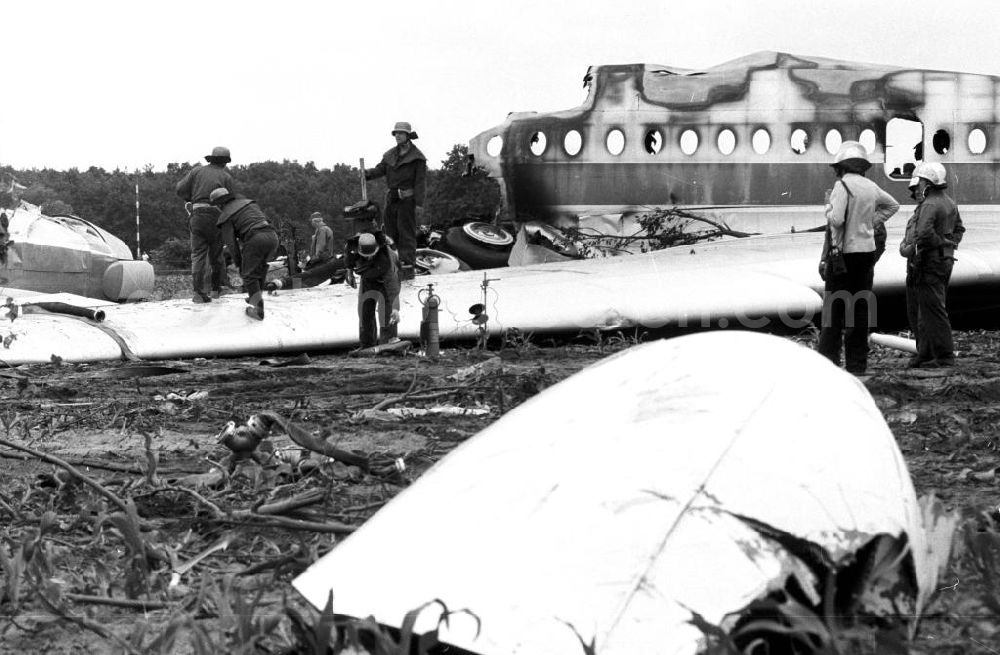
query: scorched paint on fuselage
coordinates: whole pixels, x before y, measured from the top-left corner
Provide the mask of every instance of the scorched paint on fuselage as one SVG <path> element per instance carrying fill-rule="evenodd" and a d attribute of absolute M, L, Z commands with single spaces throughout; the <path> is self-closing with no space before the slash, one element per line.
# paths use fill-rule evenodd
<path fill-rule="evenodd" d="M 580 108 L 552 113 L 511 113 L 503 124 L 478 134 L 469 143 L 475 163 L 500 180 L 505 199 L 504 218 L 580 217 L 589 214 L 628 213 L 673 206 L 727 209 L 723 214 L 778 208 L 787 210 L 800 207 L 820 222 L 823 194 L 833 181 L 829 166 L 841 140 L 860 140 L 870 149 L 874 165 L 867 175 L 904 204 L 910 203 L 907 185 L 913 165 L 920 159 L 945 163 L 949 173 L 949 192 L 960 205 L 992 205 L 1000 201 L 997 174 L 1000 145 L 995 138 L 1000 104 L 1000 76 L 899 68 L 761 51 L 699 72 L 649 64 L 591 66 L 584 79 L 589 94 Z"/>

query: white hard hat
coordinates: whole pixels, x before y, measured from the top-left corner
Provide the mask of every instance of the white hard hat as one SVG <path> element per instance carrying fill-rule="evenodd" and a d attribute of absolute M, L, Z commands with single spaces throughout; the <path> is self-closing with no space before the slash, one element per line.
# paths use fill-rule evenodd
<path fill-rule="evenodd" d="M 908 184 L 908 188 L 913 188 L 918 186 L 919 184 L 919 177 L 915 176 L 910 179 L 910 180 Z"/>
<path fill-rule="evenodd" d="M 859 159 L 870 164 L 869 154 L 864 145 L 857 141 L 844 141 L 836 154 L 834 164 L 839 164 L 847 160 L 854 159 Z"/>
<path fill-rule="evenodd" d="M 915 169 L 913 174 L 915 178 L 922 178 L 926 180 L 931 184 L 935 186 L 946 186 L 946 170 L 943 164 L 936 162 L 925 162 L 919 164 Z"/>

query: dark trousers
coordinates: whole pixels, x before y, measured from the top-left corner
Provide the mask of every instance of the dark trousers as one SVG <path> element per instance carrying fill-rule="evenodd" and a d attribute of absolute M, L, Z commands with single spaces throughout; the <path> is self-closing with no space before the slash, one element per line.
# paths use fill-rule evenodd
<path fill-rule="evenodd" d="M 917 273 L 912 264 L 908 262 L 906 279 L 905 292 L 907 322 L 911 332 L 917 345 L 918 355 L 919 359 L 920 343 L 919 310 L 917 291 Z"/>
<path fill-rule="evenodd" d="M 915 317 L 916 328 L 915 332 L 918 351 L 917 357 L 919 361 L 950 360 L 954 358 L 954 348 L 951 327 L 946 307 L 947 289 L 953 267 L 954 260 L 948 257 L 937 257 L 920 263 L 912 272 L 913 283 L 912 292 L 908 274 L 907 295 L 907 307 L 912 329 Z"/>
<path fill-rule="evenodd" d="M 370 347 L 380 343 L 384 343 L 397 335 L 397 326 L 388 324 L 392 309 L 382 283 L 375 281 L 367 281 L 362 278 L 360 283 L 358 308 L 359 316 L 359 340 L 362 348 Z M 380 324 L 382 329 L 380 336 L 378 328 Z M 376 314 L 378 319 L 376 323 Z"/>
<path fill-rule="evenodd" d="M 416 210 L 415 200 L 411 198 L 391 200 L 386 204 L 384 227 L 385 232 L 396 244 L 401 264 L 408 267 L 412 270 L 415 264 L 416 256 Z"/>
<path fill-rule="evenodd" d="M 278 238 L 276 233 L 273 229 L 255 230 L 243 240 L 241 246 L 241 267 L 240 272 L 244 285 L 244 289 L 248 296 L 247 303 L 260 309 L 264 306 L 262 293 L 268 268 L 268 262 L 275 257 L 278 246 Z"/>
<path fill-rule="evenodd" d="M 189 219 L 192 265 L 192 281 L 193 291 L 198 294 L 207 295 L 212 291 L 220 291 L 227 272 L 223 253 L 223 242 L 220 229 L 216 225 L 220 210 L 210 207 L 195 209 Z"/>
<path fill-rule="evenodd" d="M 843 345 L 847 370 L 853 373 L 864 373 L 867 367 L 868 345 L 868 332 L 875 313 L 874 297 L 872 292 L 875 252 L 863 253 L 845 253 L 846 273 L 826 281 L 818 352 L 839 366 L 841 361 L 841 349 Z"/>

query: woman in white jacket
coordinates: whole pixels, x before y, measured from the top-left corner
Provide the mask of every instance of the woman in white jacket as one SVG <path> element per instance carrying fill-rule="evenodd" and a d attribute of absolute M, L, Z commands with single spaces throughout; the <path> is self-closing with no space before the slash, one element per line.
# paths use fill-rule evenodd
<path fill-rule="evenodd" d="M 874 266 L 877 258 L 875 234 L 877 228 L 899 210 L 899 204 L 892 197 L 864 175 L 871 165 L 868 153 L 863 145 L 855 141 L 846 141 L 841 146 L 832 165 L 838 178 L 830 194 L 826 214 L 831 245 L 841 249 L 847 270 L 840 274 L 826 276 L 822 321 L 818 351 L 837 365 L 841 365 L 841 351 L 843 347 L 847 370 L 856 375 L 866 374 L 868 350 L 868 332 L 876 312 L 872 290 Z"/>

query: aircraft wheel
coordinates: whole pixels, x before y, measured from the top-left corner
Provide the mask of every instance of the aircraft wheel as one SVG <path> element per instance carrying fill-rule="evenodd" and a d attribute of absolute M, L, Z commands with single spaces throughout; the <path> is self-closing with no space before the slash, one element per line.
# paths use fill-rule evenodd
<path fill-rule="evenodd" d="M 506 230 L 500 227 L 484 222 L 473 221 L 462 225 L 462 229 L 465 235 L 471 240 L 492 248 L 507 250 L 514 242 L 514 237 Z"/>
<path fill-rule="evenodd" d="M 438 250 L 427 248 L 421 248 L 416 250 L 416 272 L 419 274 L 440 274 L 471 270 L 468 264 L 452 254 Z"/>
<path fill-rule="evenodd" d="M 509 246 L 500 251 L 495 247 L 484 246 L 481 242 L 472 240 L 461 226 L 448 229 L 438 246 L 440 250 L 455 256 L 466 263 L 472 270 L 506 267 L 509 256 Z"/>

